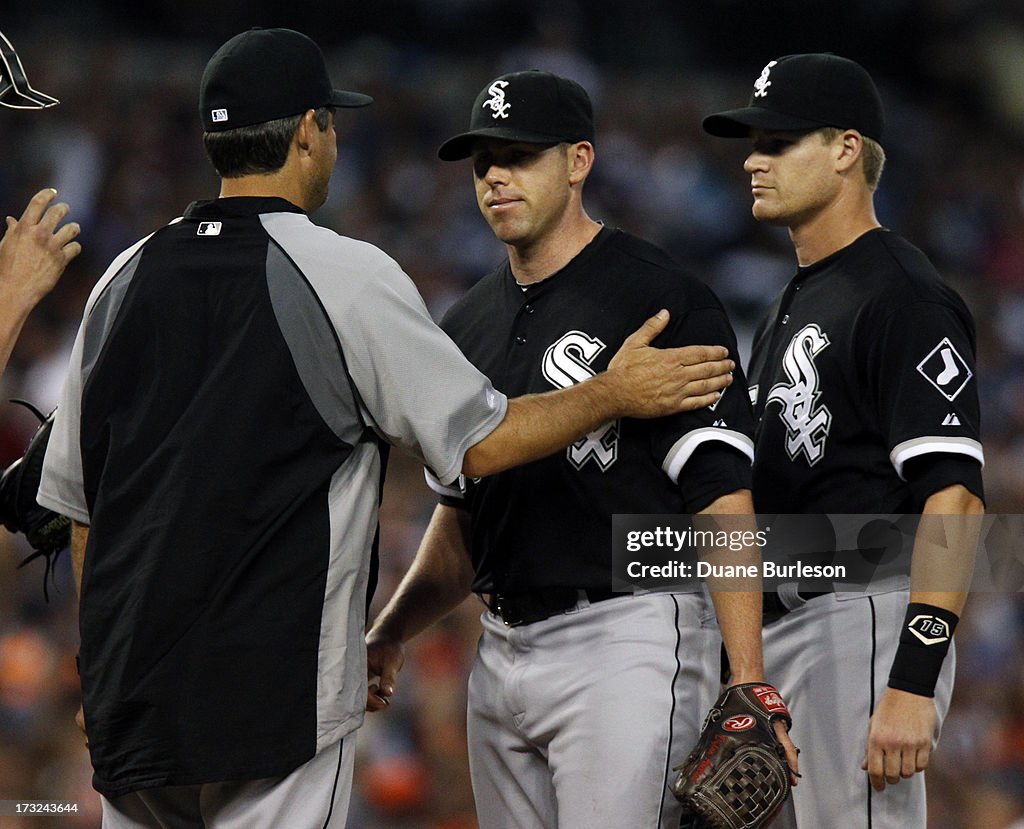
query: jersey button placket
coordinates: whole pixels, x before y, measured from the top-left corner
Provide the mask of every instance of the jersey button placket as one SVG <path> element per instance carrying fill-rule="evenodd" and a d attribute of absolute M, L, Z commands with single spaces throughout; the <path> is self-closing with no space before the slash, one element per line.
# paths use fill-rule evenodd
<path fill-rule="evenodd" d="M 517 315 L 516 324 L 516 333 L 514 339 L 514 343 L 519 346 L 525 345 L 528 340 L 528 322 L 529 316 L 535 312 L 535 306 L 530 302 L 526 302 L 521 307 Z"/>

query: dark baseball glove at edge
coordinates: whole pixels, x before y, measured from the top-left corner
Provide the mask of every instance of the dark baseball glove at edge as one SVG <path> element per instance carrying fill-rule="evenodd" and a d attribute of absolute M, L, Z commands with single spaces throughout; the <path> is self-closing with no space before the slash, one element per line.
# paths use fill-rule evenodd
<path fill-rule="evenodd" d="M 707 715 L 697 744 L 685 762 L 674 769 L 678 774 L 671 788 L 675 796 L 683 805 L 683 826 L 691 820 L 698 829 L 759 829 L 774 820 L 790 793 L 791 783 L 785 753 L 772 724 L 781 719 L 789 729 L 792 721 L 788 710 L 777 689 L 765 683 L 746 683 L 729 687 L 718 699 Z"/>
<path fill-rule="evenodd" d="M 32 411 L 40 420 L 40 424 L 22 457 L 14 461 L 0 476 L 0 522 L 11 532 L 24 534 L 34 552 L 20 563 L 19 568 L 40 557 L 45 557 L 47 565 L 44 575 L 44 595 L 49 599 L 47 583 L 52 572 L 53 564 L 60 552 L 70 544 L 71 522 L 69 518 L 39 505 L 36 501 L 44 458 L 56 409 L 46 416 L 26 401 L 14 400 Z"/>

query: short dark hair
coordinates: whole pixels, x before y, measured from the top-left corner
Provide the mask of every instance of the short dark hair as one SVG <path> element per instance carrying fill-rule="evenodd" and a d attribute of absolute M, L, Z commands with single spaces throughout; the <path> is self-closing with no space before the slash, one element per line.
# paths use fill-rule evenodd
<path fill-rule="evenodd" d="M 863 170 L 866 183 L 870 191 L 874 192 L 877 188 L 886 162 L 886 155 L 884 149 L 879 142 L 862 134 L 862 148 Z M 834 127 L 825 127 L 820 130 L 823 141 L 827 144 L 843 133 L 842 129 Z"/>
<path fill-rule="evenodd" d="M 218 174 L 224 178 L 236 178 L 246 175 L 276 172 L 283 166 L 287 158 L 291 142 L 305 113 L 253 125 L 217 132 L 204 132 L 203 139 L 205 150 Z M 315 121 L 321 132 L 329 128 L 331 107 L 321 107 L 315 110 Z"/>

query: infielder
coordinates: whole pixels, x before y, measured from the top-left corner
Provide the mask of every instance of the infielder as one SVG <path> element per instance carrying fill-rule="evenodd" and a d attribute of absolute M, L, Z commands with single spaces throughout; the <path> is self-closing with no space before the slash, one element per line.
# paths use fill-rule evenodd
<path fill-rule="evenodd" d="M 719 689 L 719 622 L 737 682 L 762 681 L 759 593 L 727 593 L 685 592 L 624 595 L 612 592 L 611 520 L 614 513 L 751 513 L 749 478 L 752 451 L 750 410 L 744 395 L 729 391 L 715 407 L 649 422 L 612 418 L 562 452 L 506 473 L 445 483 L 428 471 L 428 481 L 441 498 L 411 570 L 368 634 L 370 673 L 377 677 L 367 707 L 379 711 L 392 695 L 405 641 L 459 603 L 472 590 L 486 602 L 479 650 L 469 683 L 468 743 L 473 787 L 481 829 L 548 829 L 586 826 L 678 829 L 681 809 L 666 789 L 672 766 L 684 760 Z M 601 371 L 635 322 L 664 304 L 673 318 L 663 337 L 669 344 L 720 341 L 735 349 L 734 333 L 718 300 L 706 286 L 686 274 L 661 250 L 629 233 L 596 223 L 585 211 L 581 192 L 595 159 L 592 107 L 585 90 L 570 80 L 537 70 L 502 75 L 484 87 L 473 104 L 469 130 L 447 141 L 437 153 L 447 162 L 471 157 L 478 207 L 508 252 L 508 260 L 486 275 L 448 313 L 441 324 L 478 369 L 515 394 L 570 388 Z"/>
<path fill-rule="evenodd" d="M 802 750 L 804 778 L 794 794 L 796 824 L 805 829 L 923 829 L 926 823 L 924 771 L 949 704 L 955 667 L 951 639 L 970 583 L 983 497 L 974 326 L 969 310 L 916 247 L 878 224 L 872 199 L 884 164 L 882 102 L 868 73 L 856 63 L 829 53 L 784 56 L 767 64 L 755 82 L 749 107 L 709 115 L 702 124 L 711 135 L 751 138 L 754 147 L 743 167 L 750 176 L 755 219 L 788 227 L 800 268 L 755 335 L 749 377 L 757 424 L 753 497 L 758 513 L 924 514 L 914 543 L 912 574 L 871 584 L 865 592 L 799 593 L 799 585 L 785 585 L 766 599 L 765 662 L 796 714 L 793 735 Z"/>
<path fill-rule="evenodd" d="M 324 202 L 337 155 L 334 109 L 369 105 L 366 95 L 333 89 L 319 47 L 305 35 L 286 29 L 252 29 L 229 40 L 210 58 L 200 86 L 200 110 L 207 152 L 221 177 L 220 199 L 191 204 L 183 216 L 118 255 L 90 295 L 46 455 L 38 502 L 75 519 L 71 555 L 80 596 L 81 670 L 85 726 L 106 828 L 181 827 L 325 829 L 345 825 L 352 780 L 355 730 L 362 722 L 366 695 L 364 635 L 367 592 L 372 589 L 378 503 L 388 443 L 412 450 L 449 486 L 461 473 L 484 476 L 562 448 L 607 420 L 630 415 L 658 415 L 712 403 L 728 379 L 690 381 L 729 367 L 728 363 L 690 368 L 694 352 L 646 347 L 668 319 L 653 316 L 599 377 L 566 391 L 511 401 L 474 368 L 431 320 L 419 295 L 397 264 L 377 248 L 313 225 L 307 215 Z"/>

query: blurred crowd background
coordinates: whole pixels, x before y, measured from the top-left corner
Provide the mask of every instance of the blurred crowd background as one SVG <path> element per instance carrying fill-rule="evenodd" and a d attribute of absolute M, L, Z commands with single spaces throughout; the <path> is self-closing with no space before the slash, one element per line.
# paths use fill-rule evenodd
<path fill-rule="evenodd" d="M 744 143 L 709 139 L 699 128 L 703 113 L 744 104 L 766 61 L 794 51 L 834 51 L 860 61 L 874 74 L 888 107 L 887 164 L 877 202 L 882 222 L 917 243 L 965 298 L 977 320 L 988 512 L 1018 515 L 1024 506 L 1024 5 L 1017 0 L 854 0 L 846 3 L 634 0 L 523 0 L 409 0 L 369 3 L 239 4 L 160 0 L 131 4 L 60 0 L 44 4 L 4 4 L 0 26 L 19 50 L 33 86 L 63 101 L 43 113 L 0 109 L 0 211 L 17 213 L 39 187 L 55 185 L 82 227 L 83 253 L 28 322 L 0 388 L 0 467 L 19 456 L 35 428 L 32 415 L 6 401 L 23 397 L 48 410 L 57 400 L 73 335 L 91 286 L 120 250 L 178 215 L 192 199 L 215 197 L 218 184 L 202 153 L 196 103 L 198 79 L 206 60 L 226 38 L 252 25 L 291 26 L 311 34 L 324 47 L 336 86 L 373 93 L 374 107 L 338 113 L 339 160 L 328 203 L 313 217 L 317 222 L 384 248 L 407 270 L 436 316 L 504 255 L 475 208 L 469 165 L 438 162 L 436 146 L 468 123 L 469 106 L 484 83 L 503 71 L 542 67 L 580 80 L 596 101 L 597 167 L 586 187 L 590 215 L 659 243 L 717 291 L 731 311 L 745 360 L 756 318 L 793 272 L 794 261 L 786 233 L 757 226 L 750 216 Z M 0 800 L 74 800 L 80 811 L 57 819 L 0 817 L 0 827 L 99 827 L 98 804 L 82 739 L 73 722 L 77 701 L 75 602 L 67 555 L 57 565 L 49 603 L 42 596 L 43 562 L 15 569 L 29 551 L 23 540 L 0 531 Z M 478 630 L 479 603 L 471 599 L 444 623 L 415 640 L 392 709 L 369 718 L 359 737 L 360 757 L 350 825 L 356 829 L 469 829 L 475 826 L 465 753 L 464 686 Z M 958 688 L 930 773 L 931 829 L 1024 828 L 1024 603 L 1019 592 L 987 592 L 973 595 L 959 628 Z M 374 606 L 382 605 L 413 556 L 434 502 L 415 463 L 394 452 L 382 510 L 382 578 Z"/>

